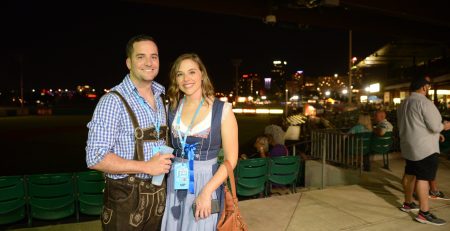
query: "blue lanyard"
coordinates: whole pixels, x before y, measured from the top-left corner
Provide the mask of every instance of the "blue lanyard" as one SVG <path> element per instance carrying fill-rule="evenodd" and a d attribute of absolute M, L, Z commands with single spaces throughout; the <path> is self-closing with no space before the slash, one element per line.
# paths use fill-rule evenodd
<path fill-rule="evenodd" d="M 181 136 L 181 119 L 182 111 L 184 103 L 184 98 L 181 104 L 179 110 L 179 114 L 177 118 L 177 122 L 178 130 L 177 130 L 180 143 L 182 147 L 182 151 L 181 158 L 183 158 L 185 154 L 185 148 L 188 149 L 187 151 L 189 163 L 189 191 L 192 195 L 193 194 L 195 193 L 194 186 L 194 155 L 196 143 L 192 144 L 186 144 L 187 137 L 191 130 L 194 122 L 199 112 L 204 101 L 203 97 L 197 109 L 184 135 L 184 137 Z"/>
<path fill-rule="evenodd" d="M 194 122 L 199 112 L 204 101 L 204 99 L 203 97 L 198 107 L 197 108 L 195 113 L 184 135 L 184 137 L 181 136 L 181 131 L 180 133 L 181 125 L 180 127 L 181 121 L 181 116 L 184 103 L 184 98 L 183 101 L 181 103 L 179 110 L 179 114 L 177 118 L 177 124 L 178 130 L 177 130 L 180 143 L 182 147 L 182 155 L 181 157 L 183 158 L 185 153 L 184 151 L 188 134 L 192 128 Z"/>
<path fill-rule="evenodd" d="M 150 105 L 146 102 L 145 102 L 144 98 L 139 95 L 136 91 L 134 91 L 135 95 L 142 106 L 148 113 L 150 118 L 151 122 L 155 128 L 155 130 L 157 133 L 157 139 L 159 139 L 160 133 L 160 127 L 161 123 L 160 122 L 160 118 L 162 118 L 161 111 L 163 110 L 159 110 L 158 107 L 158 99 L 157 101 L 155 96 L 156 113 L 156 117 L 152 116 L 152 112 L 150 110 Z"/>

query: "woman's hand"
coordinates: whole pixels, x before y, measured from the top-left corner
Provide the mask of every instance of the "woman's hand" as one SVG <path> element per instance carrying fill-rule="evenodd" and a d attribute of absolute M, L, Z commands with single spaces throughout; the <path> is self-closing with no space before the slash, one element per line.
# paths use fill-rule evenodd
<path fill-rule="evenodd" d="M 205 193 L 201 192 L 197 198 L 195 199 L 194 203 L 196 203 L 196 210 L 194 214 L 196 222 L 197 221 L 200 219 L 203 219 L 209 217 L 211 214 L 211 195 L 206 195 Z"/>

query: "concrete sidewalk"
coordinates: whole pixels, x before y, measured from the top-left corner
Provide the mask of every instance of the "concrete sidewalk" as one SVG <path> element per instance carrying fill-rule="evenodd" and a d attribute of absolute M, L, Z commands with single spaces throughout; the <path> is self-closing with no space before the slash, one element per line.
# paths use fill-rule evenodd
<path fill-rule="evenodd" d="M 399 157 L 390 161 L 391 171 L 382 169 L 380 161 L 375 161 L 372 168 L 372 172 L 363 172 L 361 184 L 353 185 L 328 187 L 322 190 L 315 190 L 299 189 L 303 192 L 260 199 L 255 199 L 240 201 L 239 205 L 243 216 L 252 231 L 282 231 L 287 230 L 291 231 L 304 230 L 324 231 L 345 230 L 391 230 L 395 231 L 406 230 L 410 231 L 421 230 L 433 231 L 438 230 L 450 230 L 450 224 L 439 226 L 421 224 L 413 220 L 415 214 L 402 212 L 397 208 L 403 203 L 403 192 L 401 184 L 401 179 L 405 162 Z M 101 230 L 100 221 L 93 221 L 67 224 L 21 229 L 16 230 L 62 231 L 67 230 L 94 231 Z M 450 161 L 442 158 L 437 177 L 439 189 L 450 196 Z M 450 201 L 430 199 L 431 212 L 450 223 Z"/>
<path fill-rule="evenodd" d="M 403 202 L 403 191 L 401 183 L 401 178 L 403 174 L 404 162 L 401 158 L 390 160 L 391 171 L 382 169 L 380 160 L 373 163 L 372 172 L 363 172 L 361 184 L 355 185 L 327 187 L 323 190 L 312 190 L 288 195 L 278 196 L 262 199 L 248 200 L 240 202 L 240 209 L 251 230 L 265 231 L 274 230 L 357 230 L 406 230 L 410 231 L 417 230 L 450 230 L 450 224 L 439 226 L 422 224 L 413 220 L 416 214 L 402 212 L 398 208 Z M 450 192 L 450 162 L 442 157 L 437 177 L 439 189 L 448 195 Z M 450 223 L 450 201 L 430 199 L 431 212 Z"/>

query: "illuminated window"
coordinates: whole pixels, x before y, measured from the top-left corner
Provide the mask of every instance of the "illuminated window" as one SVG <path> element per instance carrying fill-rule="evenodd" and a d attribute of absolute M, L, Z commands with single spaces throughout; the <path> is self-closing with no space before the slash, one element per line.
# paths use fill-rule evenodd
<path fill-rule="evenodd" d="M 265 78 L 264 81 L 264 85 L 265 89 L 270 89 L 271 87 L 271 78 Z"/>

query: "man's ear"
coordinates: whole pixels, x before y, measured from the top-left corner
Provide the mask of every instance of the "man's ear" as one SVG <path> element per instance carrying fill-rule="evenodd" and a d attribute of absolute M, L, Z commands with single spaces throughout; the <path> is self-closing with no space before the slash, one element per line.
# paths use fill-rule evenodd
<path fill-rule="evenodd" d="M 129 70 L 131 69 L 131 62 L 130 58 L 127 58 L 126 61 L 126 65 Z"/>

